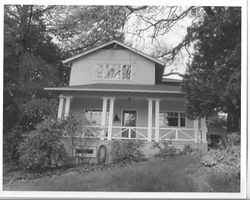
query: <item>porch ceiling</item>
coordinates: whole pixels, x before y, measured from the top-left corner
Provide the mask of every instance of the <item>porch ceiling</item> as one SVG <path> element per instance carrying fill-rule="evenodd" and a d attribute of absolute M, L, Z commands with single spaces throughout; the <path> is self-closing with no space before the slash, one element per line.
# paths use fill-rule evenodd
<path fill-rule="evenodd" d="M 181 87 L 178 85 L 168 85 L 164 84 L 148 85 L 142 85 L 122 84 L 88 84 L 84 85 L 77 85 L 73 86 L 63 87 L 45 88 L 45 90 L 60 91 L 95 91 L 114 92 L 124 92 L 143 93 L 149 93 L 168 94 L 183 94 L 181 91 Z"/>

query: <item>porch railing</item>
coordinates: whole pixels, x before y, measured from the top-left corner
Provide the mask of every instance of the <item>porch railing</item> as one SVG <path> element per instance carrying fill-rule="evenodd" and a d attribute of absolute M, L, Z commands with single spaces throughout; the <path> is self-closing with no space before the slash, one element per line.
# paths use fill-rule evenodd
<path fill-rule="evenodd" d="M 147 127 L 138 127 L 120 126 L 114 126 L 113 125 L 112 130 L 113 133 L 111 138 L 114 139 L 132 139 L 143 140 L 147 140 Z"/>
<path fill-rule="evenodd" d="M 193 128 L 177 127 L 169 127 L 165 128 L 161 127 L 160 129 L 159 127 L 159 138 L 162 142 L 163 140 L 168 141 L 168 140 L 175 141 L 189 141 L 198 143 L 198 142 L 202 141 L 201 135 L 200 133 L 204 130 L 197 130 Z M 113 126 L 112 129 L 112 134 L 111 139 L 120 139 L 139 140 L 148 140 L 148 127 L 140 127 L 118 126 Z M 108 139 L 108 126 L 103 127 L 96 125 L 90 125 L 89 128 L 93 128 L 93 138 L 97 138 Z M 156 140 L 155 139 L 155 127 L 152 127 L 152 141 Z M 102 130 L 104 133 L 104 135 L 101 134 Z"/>

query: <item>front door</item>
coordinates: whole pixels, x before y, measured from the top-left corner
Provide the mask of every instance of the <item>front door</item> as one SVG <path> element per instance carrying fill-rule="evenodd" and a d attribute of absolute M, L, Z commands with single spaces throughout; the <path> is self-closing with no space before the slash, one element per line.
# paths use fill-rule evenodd
<path fill-rule="evenodd" d="M 135 110 L 124 110 L 123 112 L 122 125 L 126 127 L 127 125 L 127 127 L 136 127 L 137 111 Z M 128 137 L 129 135 L 129 129 L 125 129 L 122 133 L 122 137 Z M 135 138 L 136 136 L 135 128 L 131 130 L 131 128 L 130 129 L 131 133 L 131 138 Z"/>

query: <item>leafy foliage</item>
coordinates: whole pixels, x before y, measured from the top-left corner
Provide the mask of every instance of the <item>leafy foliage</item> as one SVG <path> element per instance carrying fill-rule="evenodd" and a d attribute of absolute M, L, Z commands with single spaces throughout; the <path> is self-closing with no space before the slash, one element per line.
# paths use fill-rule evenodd
<path fill-rule="evenodd" d="M 73 116 L 71 115 L 66 118 L 67 119 L 61 120 L 61 124 L 63 128 L 62 131 L 64 136 L 67 136 L 66 142 L 71 151 L 71 156 L 74 156 L 74 153 L 77 146 L 81 149 L 88 148 L 92 145 L 94 141 L 92 138 L 93 136 L 97 136 L 97 135 L 99 128 L 88 127 L 89 123 L 87 120 L 82 119 L 82 116 Z M 83 153 L 82 155 L 84 156 L 83 160 L 89 160 L 88 155 Z"/>
<path fill-rule="evenodd" d="M 123 29 L 127 16 L 127 12 L 124 6 L 56 6 L 54 12 L 50 17 L 50 23 L 53 22 L 54 27 L 50 29 L 59 42 L 60 47 L 68 52 L 75 53 L 97 46 L 115 39 L 122 41 L 124 40 Z"/>
<path fill-rule="evenodd" d="M 42 98 L 40 99 L 33 99 L 30 101 L 26 103 L 21 105 L 21 120 L 20 124 L 22 125 L 23 129 L 23 131 L 28 131 L 33 130 L 38 123 L 47 118 L 53 116 L 55 116 L 57 109 L 57 101 L 53 100 L 55 99 L 49 100 L 45 99 L 47 98 Z"/>
<path fill-rule="evenodd" d="M 181 153 L 178 149 L 173 146 L 171 141 L 165 141 L 161 144 L 157 143 L 154 143 L 154 148 L 158 148 L 159 150 L 159 152 L 155 155 L 156 157 L 165 158 L 172 158 L 177 156 L 181 154 Z"/>
<path fill-rule="evenodd" d="M 26 137 L 24 141 L 20 143 L 19 149 L 20 155 L 19 162 L 20 160 L 21 165 L 24 169 L 37 170 L 44 170 L 55 167 L 64 166 L 69 164 L 69 158 L 64 147 L 64 145 L 61 140 L 62 133 L 63 127 L 61 123 L 53 119 L 45 119 L 42 123 L 38 124 L 35 130 L 30 132 Z"/>
<path fill-rule="evenodd" d="M 137 141 L 115 140 L 117 141 L 112 141 L 110 153 L 111 154 L 112 162 L 116 164 L 121 163 L 125 164 L 126 163 L 137 162 L 145 159 L 145 157 L 140 148 L 143 144 L 141 141 Z"/>
<path fill-rule="evenodd" d="M 240 144 L 241 138 L 239 133 L 235 132 L 233 133 L 228 133 L 226 137 L 225 145 L 228 146 L 239 146 Z"/>
<path fill-rule="evenodd" d="M 44 87 L 51 87 L 64 84 L 67 80 L 67 72 L 61 62 L 61 50 L 52 42 L 52 38 L 49 34 L 45 22 L 46 14 L 52 10 L 54 6 L 26 5 L 4 5 L 4 83 L 3 114 L 3 125 L 4 133 L 3 135 L 4 145 L 7 145 L 9 141 L 13 140 L 15 144 L 4 148 L 9 149 L 11 152 L 16 151 L 15 147 L 22 139 L 21 135 L 23 131 L 29 131 L 34 129 L 37 123 L 39 123 L 50 114 L 54 113 L 53 105 L 57 102 L 55 100 L 49 101 L 57 95 L 44 90 Z M 18 126 L 15 131 L 11 128 Z M 13 160 L 18 159 L 14 155 Z M 12 151 L 8 147 L 13 147 Z"/>
<path fill-rule="evenodd" d="M 190 27 L 188 33 L 187 38 L 191 35 L 196 39 L 195 52 L 192 62 L 188 67 L 187 74 L 185 75 L 182 87 L 187 99 L 186 108 L 189 118 L 194 118 L 201 117 L 212 114 L 215 112 L 223 111 L 234 117 L 228 125 L 229 130 L 239 130 L 240 106 L 240 97 L 241 91 L 240 87 L 241 77 L 240 78 L 241 70 L 241 12 L 240 8 L 234 7 L 215 7 L 210 9 L 211 13 L 204 16 L 204 19 L 201 19 Z"/>
<path fill-rule="evenodd" d="M 227 148 L 223 149 L 213 149 L 209 150 L 205 156 L 204 155 L 201 161 L 205 166 L 212 167 L 219 173 L 223 173 L 228 175 L 229 176 L 240 178 L 240 146 L 228 146 Z"/>
<path fill-rule="evenodd" d="M 49 12 L 54 6 L 15 5 L 6 5 L 4 8 L 4 130 L 7 130 L 19 123 L 21 115 L 21 106 L 31 100 L 38 98 L 45 97 L 49 99 L 55 96 L 43 89 L 45 87 L 59 85 L 65 81 L 65 72 L 61 62 L 60 49 L 52 42 L 52 38 L 48 34 L 44 20 L 46 12 Z"/>
<path fill-rule="evenodd" d="M 9 133 L 3 133 L 5 134 L 3 138 L 3 156 L 4 162 L 9 163 L 18 163 L 19 155 L 18 149 L 19 143 L 22 139 L 23 132 L 21 127 L 20 126 L 16 126 L 14 127 L 7 132 Z"/>

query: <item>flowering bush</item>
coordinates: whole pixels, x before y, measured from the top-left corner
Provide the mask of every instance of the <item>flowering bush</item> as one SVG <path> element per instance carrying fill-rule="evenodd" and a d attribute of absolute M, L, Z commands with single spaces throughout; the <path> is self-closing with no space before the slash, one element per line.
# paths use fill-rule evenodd
<path fill-rule="evenodd" d="M 159 143 L 155 143 L 153 146 L 154 148 L 158 148 L 159 150 L 159 154 L 158 152 L 155 156 L 157 157 L 164 158 L 172 158 L 181 154 L 181 153 L 178 149 L 173 146 L 171 141 L 165 141 L 162 143 L 162 147 Z"/>

